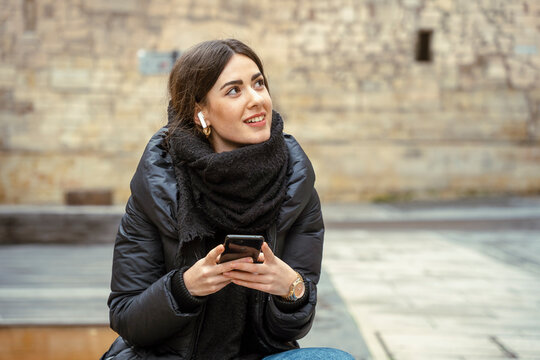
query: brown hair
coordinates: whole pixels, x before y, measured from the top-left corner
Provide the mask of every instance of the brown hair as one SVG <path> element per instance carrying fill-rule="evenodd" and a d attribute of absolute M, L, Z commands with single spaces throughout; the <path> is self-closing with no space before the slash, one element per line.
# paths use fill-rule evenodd
<path fill-rule="evenodd" d="M 268 85 L 261 61 L 252 49 L 240 41 L 235 39 L 205 41 L 196 45 L 186 51 L 175 63 L 169 77 L 168 88 L 170 96 L 170 105 L 175 113 L 175 119 L 169 119 L 169 136 L 179 127 L 186 129 L 195 130 L 195 123 L 193 119 L 197 103 L 205 104 L 206 96 L 215 83 L 225 67 L 234 54 L 244 55 L 253 60 L 258 67 L 264 79 L 267 89 Z"/>

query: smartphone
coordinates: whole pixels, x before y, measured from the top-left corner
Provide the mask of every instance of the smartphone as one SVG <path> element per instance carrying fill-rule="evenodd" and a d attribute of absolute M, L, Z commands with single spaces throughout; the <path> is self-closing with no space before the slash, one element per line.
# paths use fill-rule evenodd
<path fill-rule="evenodd" d="M 264 237 L 259 235 L 237 235 L 229 234 L 231 235 L 226 235 L 224 243 L 225 249 L 220 258 L 219 263 L 223 263 L 241 258 L 250 257 L 252 258 L 254 263 L 257 262 L 261 249 L 262 245 L 264 241 Z"/>

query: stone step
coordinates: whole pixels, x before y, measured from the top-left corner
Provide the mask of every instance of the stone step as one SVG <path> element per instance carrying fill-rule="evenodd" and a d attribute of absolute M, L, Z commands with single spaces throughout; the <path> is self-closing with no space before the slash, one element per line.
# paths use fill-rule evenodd
<path fill-rule="evenodd" d="M 436 230 L 446 229 L 479 230 L 491 230 L 515 227 L 532 230 L 540 230 L 540 198 L 510 198 L 451 201 L 440 203 L 429 203 L 425 202 L 385 204 L 323 204 L 323 212 L 326 226 L 330 228 L 378 230 L 401 229 L 405 230 L 418 228 Z M 53 205 L 41 206 L 19 205 L 0 205 L 0 244 L 50 243 L 61 244 L 113 244 L 120 220 L 124 212 L 124 206 L 71 206 Z"/>
<path fill-rule="evenodd" d="M 28 206 L 2 205 L 0 209 L 0 244 L 50 243 L 61 244 L 97 244 L 104 243 L 113 244 L 120 220 L 124 212 L 124 208 L 120 206 Z"/>

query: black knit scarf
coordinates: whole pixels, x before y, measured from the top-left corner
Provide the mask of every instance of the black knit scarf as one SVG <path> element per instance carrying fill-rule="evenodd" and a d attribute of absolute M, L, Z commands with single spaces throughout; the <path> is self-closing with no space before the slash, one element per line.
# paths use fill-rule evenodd
<path fill-rule="evenodd" d="M 192 130 L 177 128 L 171 135 L 169 141 L 169 151 L 172 157 L 178 186 L 178 203 L 179 247 L 175 265 L 183 265 L 182 254 L 184 246 L 191 242 L 189 247 L 193 249 L 193 241 L 213 236 L 217 232 L 255 234 L 264 232 L 277 218 L 281 204 L 286 194 L 287 180 L 288 153 L 283 135 L 283 120 L 277 112 L 272 112 L 271 137 L 263 143 L 244 146 L 234 150 L 216 154 L 207 140 L 194 134 Z M 169 121 L 174 118 L 174 111 L 169 107 Z"/>

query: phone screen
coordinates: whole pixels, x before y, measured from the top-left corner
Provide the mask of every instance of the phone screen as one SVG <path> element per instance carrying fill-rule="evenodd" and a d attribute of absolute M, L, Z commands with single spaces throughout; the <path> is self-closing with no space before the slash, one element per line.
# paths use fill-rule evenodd
<path fill-rule="evenodd" d="M 264 237 L 259 235 L 227 235 L 224 242 L 225 250 L 221 255 L 219 263 L 223 263 L 241 258 L 249 257 L 253 258 L 253 262 L 257 262 L 261 249 L 262 245 L 264 241 Z"/>

